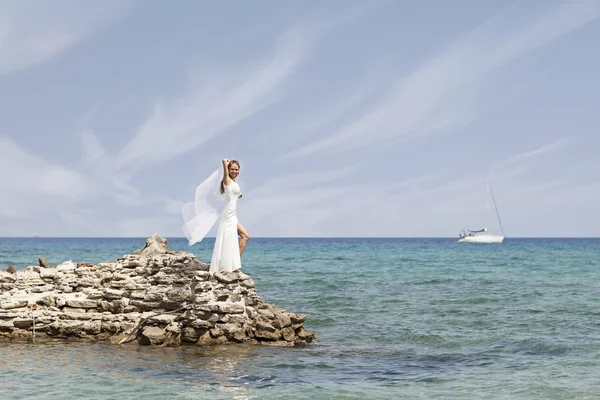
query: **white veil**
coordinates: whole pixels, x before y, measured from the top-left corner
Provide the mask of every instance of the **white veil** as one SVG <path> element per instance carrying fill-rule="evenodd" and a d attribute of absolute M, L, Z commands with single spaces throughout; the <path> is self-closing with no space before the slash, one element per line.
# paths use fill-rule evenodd
<path fill-rule="evenodd" d="M 225 204 L 225 195 L 220 193 L 220 184 L 224 170 L 220 168 L 215 171 L 197 187 L 194 202 L 187 203 L 182 207 L 182 212 L 184 223 L 183 230 L 190 246 L 202 240 L 213 226 L 219 217 L 222 210 Z"/>

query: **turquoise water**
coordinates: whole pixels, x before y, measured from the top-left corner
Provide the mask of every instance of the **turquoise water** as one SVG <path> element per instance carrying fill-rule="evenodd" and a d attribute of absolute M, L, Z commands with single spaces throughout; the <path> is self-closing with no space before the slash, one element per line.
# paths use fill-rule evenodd
<path fill-rule="evenodd" d="M 162 348 L 73 343 L 26 344 L 1 341 L 0 398 L 56 399 L 148 399 L 234 398 L 239 399 L 390 399 L 600 399 L 600 239 L 508 239 L 501 245 L 457 244 L 454 239 L 251 239 L 244 254 L 243 269 L 255 278 L 258 293 L 266 300 L 289 310 L 307 314 L 306 328 L 317 334 L 317 344 L 308 348 L 288 349 L 249 346 Z M 145 239 L 0 239 L 0 267 L 35 265 L 42 254 L 52 265 L 66 260 L 95 262 L 109 261 L 143 246 Z M 212 240 L 208 240 L 190 249 L 204 262 L 210 259 Z M 168 239 L 172 249 L 189 249 L 184 239 Z"/>

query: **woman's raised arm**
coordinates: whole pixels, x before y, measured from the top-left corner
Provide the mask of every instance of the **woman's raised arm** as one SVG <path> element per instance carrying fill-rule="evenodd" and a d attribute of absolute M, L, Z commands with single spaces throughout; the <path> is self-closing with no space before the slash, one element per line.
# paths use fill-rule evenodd
<path fill-rule="evenodd" d="M 223 184 L 228 187 L 231 182 L 230 181 L 229 173 L 228 169 L 229 159 L 224 158 L 222 159 L 223 167 Z"/>

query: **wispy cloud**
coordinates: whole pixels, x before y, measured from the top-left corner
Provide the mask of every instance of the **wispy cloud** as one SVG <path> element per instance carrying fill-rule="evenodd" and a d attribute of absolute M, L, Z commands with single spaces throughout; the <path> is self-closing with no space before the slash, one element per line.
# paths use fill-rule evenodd
<path fill-rule="evenodd" d="M 57 0 L 50 2 L 39 0 L 30 0 L 26 1 L 4 1 L 0 3 L 0 66 L 0 74 L 27 68 L 43 62 L 59 54 L 80 41 L 105 22 L 125 11 L 133 2 L 128 0 L 110 0 L 98 2 L 82 2 L 75 0 Z"/>
<path fill-rule="evenodd" d="M 520 30 L 494 29 L 486 24 L 481 25 L 452 45 L 441 54 L 426 62 L 396 84 L 394 89 L 377 104 L 356 117 L 325 139 L 309 144 L 291 154 L 298 156 L 324 152 L 333 153 L 384 145 L 392 141 L 405 140 L 464 125 L 470 122 L 485 109 L 478 101 L 484 89 L 489 85 L 489 81 L 499 69 L 532 51 L 548 45 L 553 41 L 600 17 L 600 4 L 595 2 L 580 2 L 576 3 L 562 3 Z"/>
<path fill-rule="evenodd" d="M 204 77 L 205 85 L 200 87 L 192 87 L 187 98 L 176 104 L 167 105 L 160 103 L 156 104 L 152 115 L 138 130 L 135 135 L 118 156 L 116 162 L 117 168 L 137 169 L 149 164 L 168 160 L 195 148 L 216 135 L 223 132 L 270 105 L 281 96 L 285 83 L 310 53 L 315 37 L 314 33 L 298 27 L 293 27 L 277 40 L 272 53 L 250 68 L 224 76 L 215 74 Z"/>
<path fill-rule="evenodd" d="M 527 161 L 546 153 L 553 151 L 561 147 L 571 139 L 568 138 L 561 138 L 551 143 L 545 144 L 534 150 L 526 152 L 516 154 L 498 163 L 491 166 L 490 170 L 500 170 L 503 168 Z"/>
<path fill-rule="evenodd" d="M 391 177 L 383 183 L 369 178 L 353 179 L 349 185 L 342 178 L 352 174 L 352 170 L 339 168 L 275 178 L 250 192 L 240 204 L 240 218 L 247 228 L 261 227 L 255 235 L 275 232 L 284 236 L 453 236 L 462 229 L 484 227 L 485 178 L 483 170 L 471 170 L 459 175 L 445 169 L 405 178 Z M 570 190 L 583 191 L 600 200 L 600 191 L 589 183 L 578 185 L 563 179 L 523 180 L 516 179 L 526 169 L 535 173 L 532 162 L 562 147 L 569 139 L 563 138 L 541 146 L 533 150 L 516 154 L 498 162 L 491 169 L 491 177 L 504 225 L 510 236 L 512 227 L 523 224 L 517 220 L 540 206 L 548 211 L 548 203 L 557 208 L 573 201 L 568 194 Z M 489 215 L 490 228 L 495 231 L 499 229 L 494 214 Z M 557 189 L 564 193 L 556 199 L 549 199 Z M 558 234 L 555 228 L 547 234 Z M 536 231 L 533 227 L 522 234 Z"/>

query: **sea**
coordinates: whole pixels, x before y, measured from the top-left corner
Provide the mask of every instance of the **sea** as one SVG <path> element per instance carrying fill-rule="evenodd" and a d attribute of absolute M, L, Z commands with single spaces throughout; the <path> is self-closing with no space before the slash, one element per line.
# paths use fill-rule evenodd
<path fill-rule="evenodd" d="M 600 239 L 528 239 L 508 238 L 501 244 L 458 244 L 455 238 L 251 238 L 242 257 L 242 269 L 256 280 L 258 294 L 270 303 L 307 316 L 304 328 L 317 334 L 315 344 L 301 348 L 281 348 L 250 345 L 234 345 L 206 348 L 191 346 L 176 348 L 67 342 L 31 343 L 0 340 L 0 399 L 405 399 L 600 399 Z M 45 256 L 52 265 L 68 260 L 95 263 L 114 260 L 144 246 L 145 238 L 4 238 L 0 240 L 0 267 L 37 265 L 38 256 Z M 210 261 L 214 239 L 209 238 L 189 248 L 184 238 L 167 238 L 172 249 L 190 251 L 203 261 Z"/>

